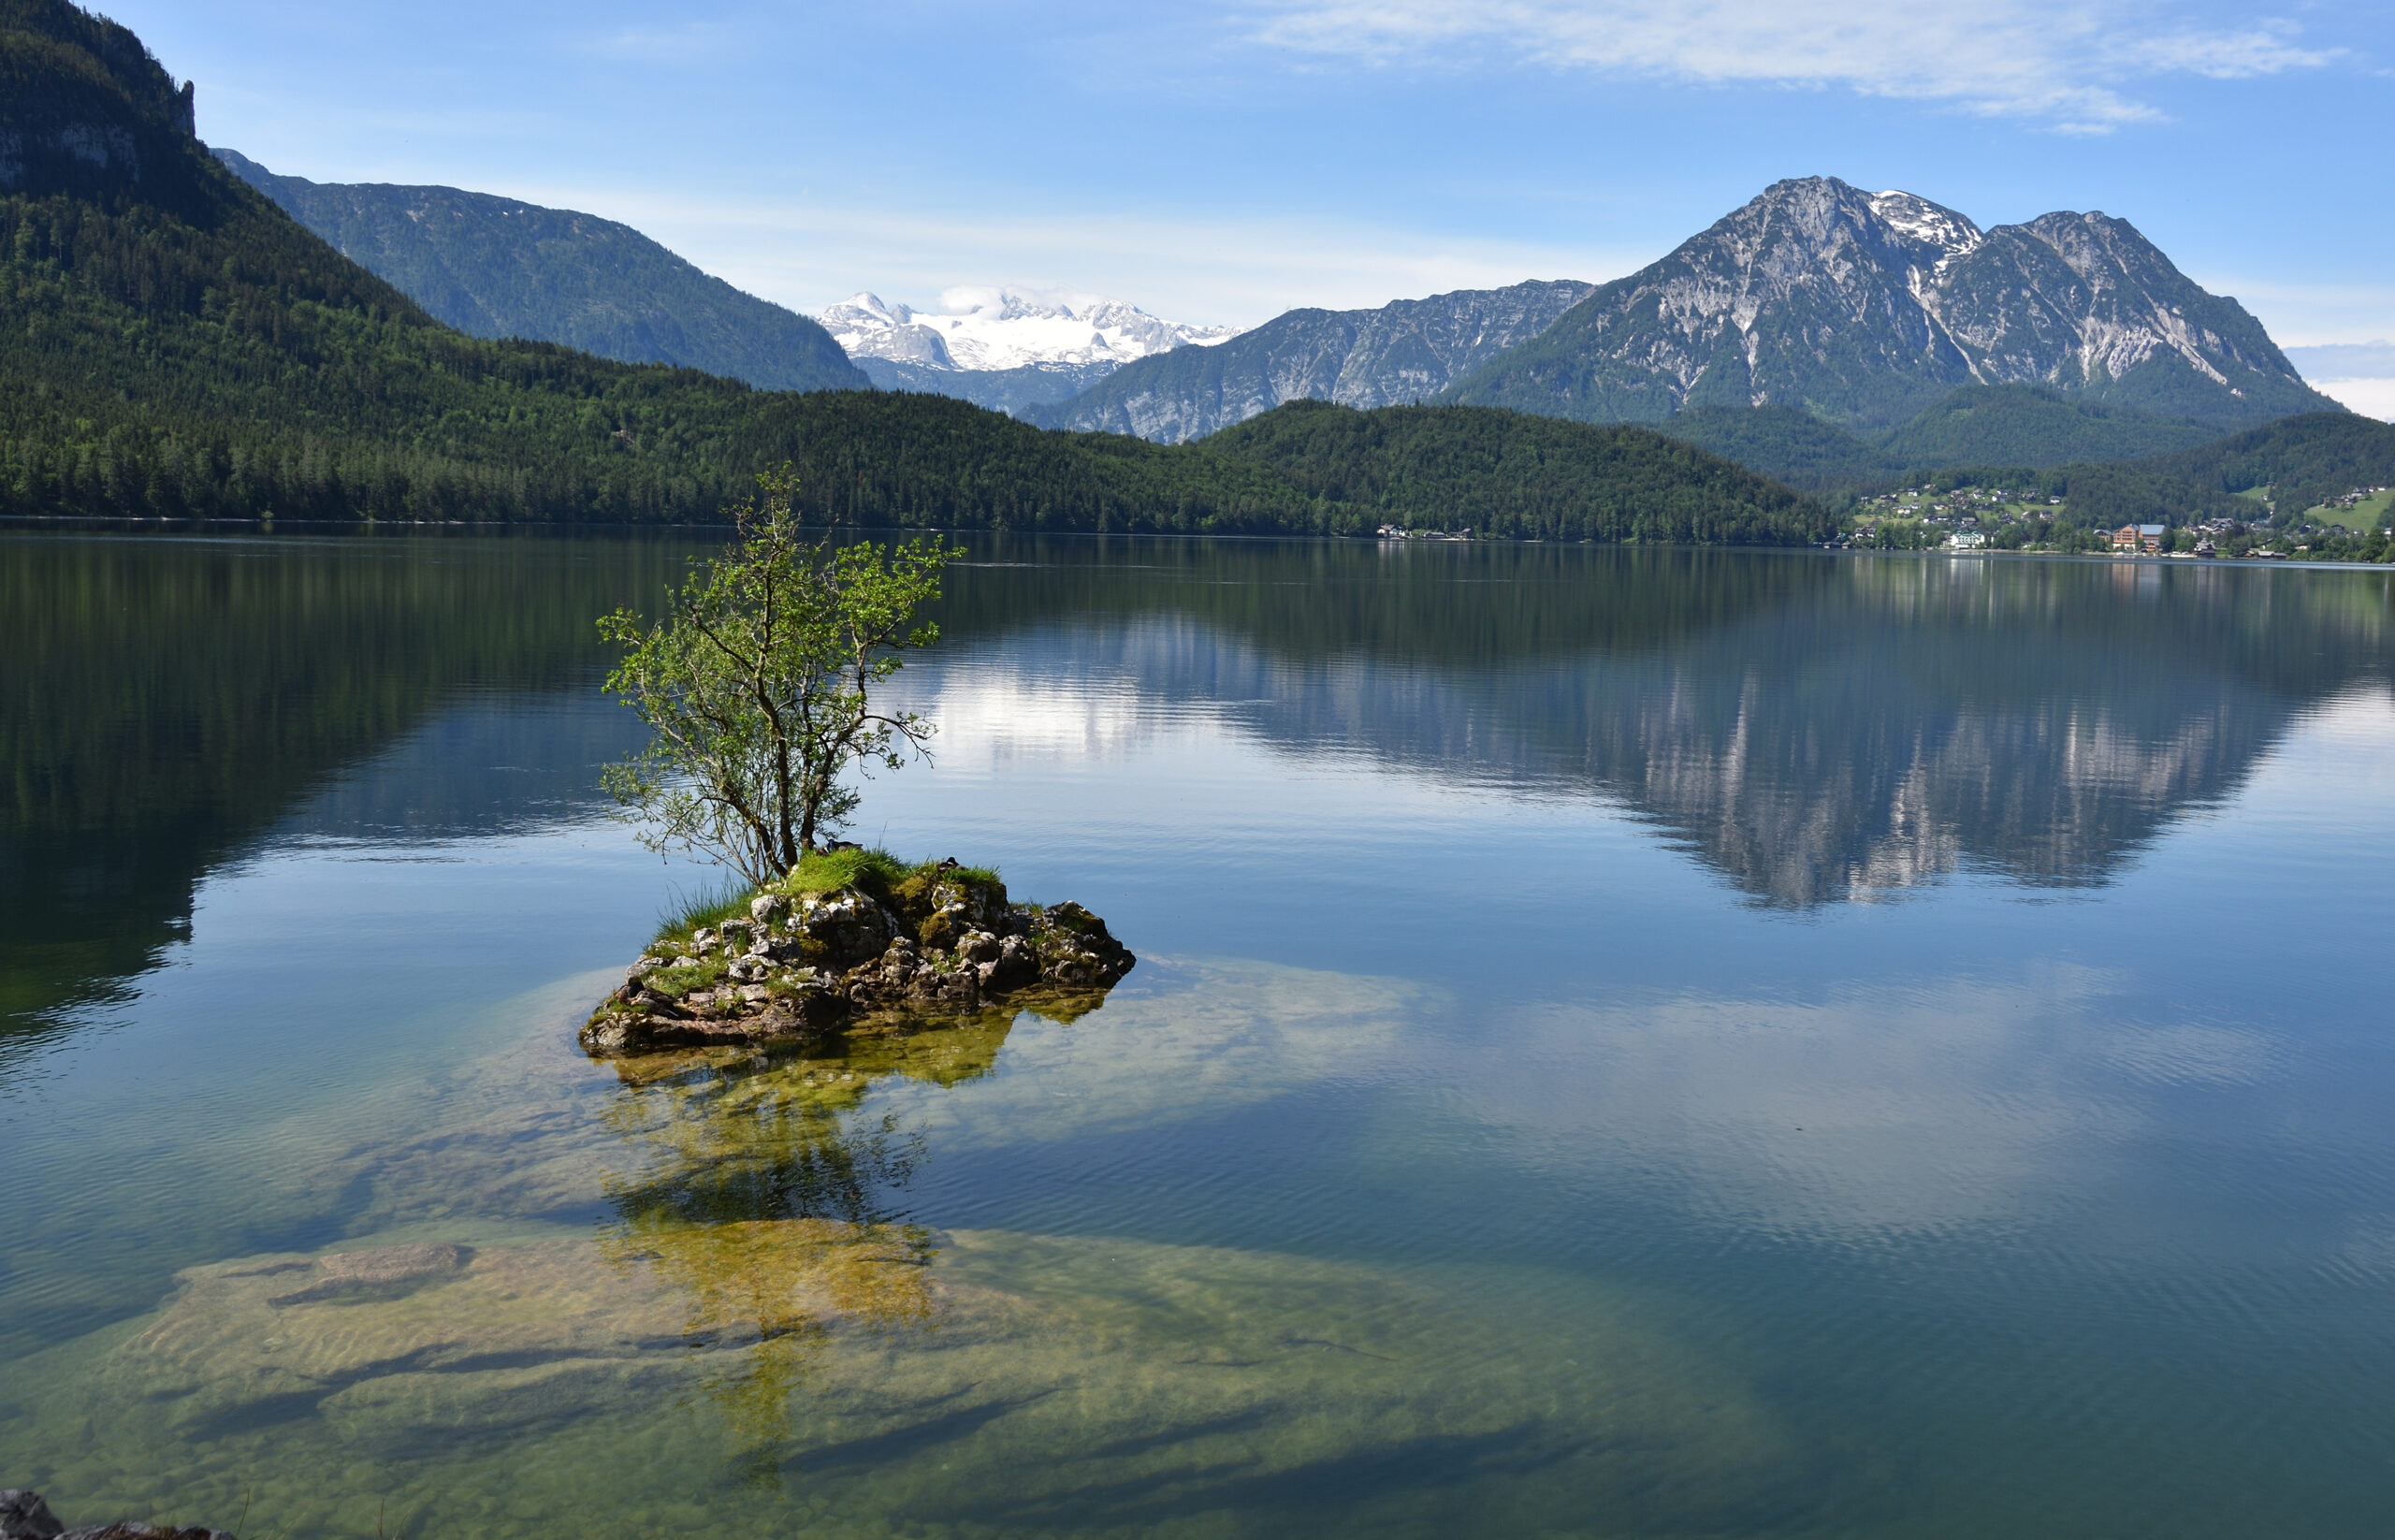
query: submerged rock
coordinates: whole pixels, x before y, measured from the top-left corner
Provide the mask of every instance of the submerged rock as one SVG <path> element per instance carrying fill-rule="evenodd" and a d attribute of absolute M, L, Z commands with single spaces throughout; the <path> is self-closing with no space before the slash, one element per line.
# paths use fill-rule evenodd
<path fill-rule="evenodd" d="M 1110 934 L 1103 920 L 1075 902 L 1050 907 L 1009 903 L 1003 883 L 967 879 L 951 861 L 916 874 L 881 895 L 855 887 L 791 898 L 767 892 L 750 901 L 748 917 L 695 930 L 686 943 L 659 942 L 628 971 L 624 982 L 593 1013 L 579 1036 L 586 1052 L 603 1057 L 673 1048 L 800 1039 L 820 1036 L 851 1020 L 880 1015 L 967 1013 L 1016 998 L 1102 996 L 1137 964 L 1134 955 Z"/>
<path fill-rule="evenodd" d="M 197 1526 L 179 1529 L 129 1520 L 68 1529 L 54 1517 L 40 1495 L 28 1489 L 0 1489 L 0 1540 L 236 1540 L 230 1533 Z"/>

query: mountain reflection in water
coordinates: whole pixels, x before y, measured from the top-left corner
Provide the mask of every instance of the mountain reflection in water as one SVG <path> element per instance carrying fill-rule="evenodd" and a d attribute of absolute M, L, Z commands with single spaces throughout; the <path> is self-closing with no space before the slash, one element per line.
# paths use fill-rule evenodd
<path fill-rule="evenodd" d="M 1764 904 L 1797 908 L 1911 887 L 1970 865 L 2033 886 L 2098 884 L 2172 818 L 2223 799 L 2295 719 L 2362 680 L 2385 680 L 2388 582 L 2385 573 L 2297 574 L 2088 562 L 1854 559 L 1728 553 L 1412 546 L 1384 552 L 1327 547 L 1299 561 L 1241 550 L 1143 551 L 1139 567 L 1058 566 L 960 575 L 950 632 L 967 646 L 940 682 L 940 711 L 1003 736 L 1017 730 L 1002 719 L 1075 710 L 1050 698 L 1070 681 L 1108 678 L 1142 701 L 1217 703 L 1243 728 L 1294 755 L 1346 750 L 1430 781 L 1541 796 L 1596 796 L 1628 806 Z"/>
<path fill-rule="evenodd" d="M 2032 886 L 2097 884 L 2176 815 L 2222 799 L 2296 717 L 2387 669 L 2388 574 L 2088 562 L 1836 559 L 1744 552 L 998 537 L 977 539 L 939 613 L 949 642 L 909 682 L 940 694 L 940 710 L 1019 735 L 1096 678 L 1129 691 L 1134 715 L 1208 705 L 1290 754 L 1353 753 L 1429 782 L 1626 805 L 1759 902 L 1792 908 L 1894 892 L 1972 866 Z M 0 575 L 0 1055 L 81 1005 L 109 1001 L 186 934 L 196 882 L 275 837 L 454 839 L 599 815 L 596 767 L 637 740 L 637 722 L 595 690 L 605 662 L 590 617 L 620 604 L 650 604 L 709 540 L 422 539 L 203 540 L 15 536 Z"/>

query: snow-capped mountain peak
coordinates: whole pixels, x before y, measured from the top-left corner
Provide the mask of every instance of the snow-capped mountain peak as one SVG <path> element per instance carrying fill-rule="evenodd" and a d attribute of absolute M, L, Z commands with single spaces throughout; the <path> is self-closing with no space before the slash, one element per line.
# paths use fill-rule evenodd
<path fill-rule="evenodd" d="M 1235 336 L 1240 328 L 1166 322 L 1125 301 L 1096 296 L 1044 295 L 1009 288 L 959 287 L 942 293 L 937 312 L 916 310 L 863 291 L 817 317 L 852 357 L 872 357 L 952 370 L 997 370 L 1038 366 L 1118 364 L 1185 345 L 1210 345 Z"/>

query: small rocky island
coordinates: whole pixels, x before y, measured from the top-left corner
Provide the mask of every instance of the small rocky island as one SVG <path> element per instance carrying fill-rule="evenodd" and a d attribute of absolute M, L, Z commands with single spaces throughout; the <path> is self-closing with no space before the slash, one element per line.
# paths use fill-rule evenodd
<path fill-rule="evenodd" d="M 995 873 L 949 861 L 908 867 L 881 852 L 849 849 L 809 854 L 788 878 L 748 897 L 683 916 L 666 927 L 583 1027 L 579 1041 L 591 1055 L 608 1057 L 693 1046 L 799 1041 L 870 1018 L 968 1014 L 998 1005 L 1056 1003 L 1085 1010 L 1133 968 L 1136 959 L 1089 909 L 1070 902 L 1047 907 L 1011 903 Z"/>

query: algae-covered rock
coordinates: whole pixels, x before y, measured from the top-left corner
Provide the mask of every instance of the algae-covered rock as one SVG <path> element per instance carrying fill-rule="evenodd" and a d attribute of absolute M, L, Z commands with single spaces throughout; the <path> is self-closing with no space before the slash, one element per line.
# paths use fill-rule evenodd
<path fill-rule="evenodd" d="M 851 1020 L 880 1015 L 968 1013 L 1018 998 L 1079 1013 L 1093 1008 L 1137 963 L 1098 917 L 1075 902 L 1048 908 L 1009 902 L 1002 881 L 951 861 L 906 871 L 896 878 L 865 864 L 856 879 L 827 890 L 760 893 L 744 905 L 747 911 L 657 942 L 581 1029 L 581 1045 L 595 1056 L 612 1056 L 668 1049 L 819 1039 Z"/>

